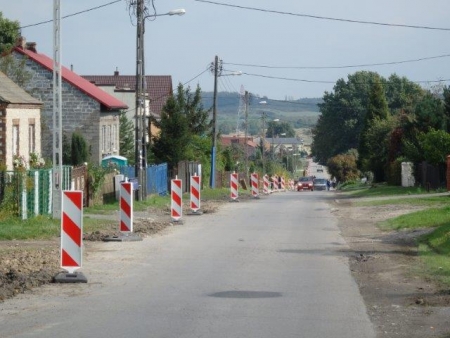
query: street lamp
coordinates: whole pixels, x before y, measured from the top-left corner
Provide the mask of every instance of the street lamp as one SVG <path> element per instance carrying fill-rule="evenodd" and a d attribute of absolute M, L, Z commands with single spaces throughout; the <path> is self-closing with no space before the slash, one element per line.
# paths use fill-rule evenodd
<path fill-rule="evenodd" d="M 217 132 L 217 93 L 218 77 L 227 76 L 235 76 L 242 75 L 242 71 L 237 71 L 226 74 L 222 74 L 222 70 L 218 56 L 216 54 L 214 62 L 212 66 L 214 74 L 214 83 L 213 106 L 213 115 L 212 120 L 213 118 L 212 124 L 213 128 L 212 135 L 211 163 L 210 182 L 210 188 L 215 188 L 215 182 L 216 160 L 216 154 Z"/>
<path fill-rule="evenodd" d="M 142 201 L 146 196 L 146 190 L 147 186 L 146 177 L 147 158 L 146 147 L 147 130 L 146 113 L 146 96 L 147 88 L 145 76 L 144 36 L 145 30 L 145 20 L 152 17 L 171 15 L 185 15 L 185 9 L 176 9 L 162 14 L 144 15 L 145 11 L 144 0 L 137 0 L 136 5 L 137 28 L 136 51 L 136 95 L 135 118 L 135 175 L 138 180 L 139 189 L 137 191 L 137 200 Z"/>

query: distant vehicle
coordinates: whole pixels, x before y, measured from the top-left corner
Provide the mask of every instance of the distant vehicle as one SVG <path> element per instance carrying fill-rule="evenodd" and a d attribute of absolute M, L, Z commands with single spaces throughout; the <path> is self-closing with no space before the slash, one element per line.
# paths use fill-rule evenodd
<path fill-rule="evenodd" d="M 314 190 L 327 190 L 327 180 L 323 178 L 315 178 L 313 182 L 313 186 Z"/>
<path fill-rule="evenodd" d="M 308 176 L 307 176 L 299 178 L 297 184 L 297 191 L 309 190 L 312 191 L 314 190 L 313 182 L 313 178 Z"/>
<path fill-rule="evenodd" d="M 318 172 L 323 172 L 324 170 L 323 171 L 323 166 L 318 166 L 316 170 Z"/>

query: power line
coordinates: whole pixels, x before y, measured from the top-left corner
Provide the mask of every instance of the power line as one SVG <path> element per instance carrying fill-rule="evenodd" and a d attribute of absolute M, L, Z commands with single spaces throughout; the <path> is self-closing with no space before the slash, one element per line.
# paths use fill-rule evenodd
<path fill-rule="evenodd" d="M 313 15 L 279 11 L 263 9 L 259 8 L 243 6 L 229 4 L 206 0 L 193 0 L 193 1 L 211 4 L 242 9 L 271 13 L 285 15 L 310 18 L 315 19 L 336 21 L 343 22 L 352 23 L 373 25 L 393 27 L 398 27 L 420 29 L 433 30 L 446 31 L 450 31 L 450 28 L 435 27 L 427 26 L 414 25 L 398 24 L 386 23 L 371 21 L 367 21 L 347 19 L 329 17 Z"/>
<path fill-rule="evenodd" d="M 337 82 L 335 81 L 315 80 L 300 79 L 294 78 L 281 77 L 271 76 L 261 74 L 257 74 L 242 72 L 242 75 L 246 75 L 250 76 L 266 78 L 273 79 L 290 81 L 299 82 L 315 83 L 319 83 L 332 84 Z M 446 82 L 450 81 L 450 79 L 442 79 L 438 80 L 424 80 L 412 81 L 410 82 L 419 83 L 429 83 L 442 82 Z"/>
<path fill-rule="evenodd" d="M 122 1 L 123 0 L 116 0 L 111 2 L 95 7 L 91 8 L 81 11 L 67 15 L 62 17 L 62 19 L 64 19 L 75 16 L 81 14 L 91 11 L 99 9 Z M 23 29 L 36 26 L 53 22 L 53 19 L 45 21 L 44 21 L 37 23 L 24 26 L 23 26 L 18 29 Z"/>
<path fill-rule="evenodd" d="M 410 63 L 423 61 L 436 59 L 450 57 L 450 54 L 445 54 L 441 55 L 407 60 L 380 63 L 364 64 L 355 65 L 333 66 L 281 66 L 259 65 L 255 64 L 235 63 L 223 62 L 226 64 L 236 66 L 252 67 L 256 68 L 279 69 L 336 69 L 355 68 L 366 67 L 379 66 L 401 64 Z"/>

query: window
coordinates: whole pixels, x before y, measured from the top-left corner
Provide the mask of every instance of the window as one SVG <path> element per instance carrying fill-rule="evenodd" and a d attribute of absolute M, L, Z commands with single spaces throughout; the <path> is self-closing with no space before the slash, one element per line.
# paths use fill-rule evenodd
<path fill-rule="evenodd" d="M 111 150 L 111 127 L 109 124 L 107 127 L 107 139 L 106 148 L 107 152 L 110 152 Z"/>
<path fill-rule="evenodd" d="M 35 132 L 35 123 L 34 119 L 30 119 L 29 121 L 28 130 L 28 145 L 29 153 L 35 153 L 36 151 Z"/>
<path fill-rule="evenodd" d="M 105 152 L 106 148 L 106 126 L 104 125 L 102 126 L 101 139 L 101 146 L 102 152 Z"/>
<path fill-rule="evenodd" d="M 117 127 L 116 125 L 112 125 L 112 129 L 111 144 L 112 151 L 115 151 L 117 148 L 116 142 L 117 138 Z"/>
<path fill-rule="evenodd" d="M 15 155 L 19 155 L 19 149 L 20 151 L 19 144 L 19 120 L 17 119 L 13 119 L 12 138 L 12 154 Z"/>

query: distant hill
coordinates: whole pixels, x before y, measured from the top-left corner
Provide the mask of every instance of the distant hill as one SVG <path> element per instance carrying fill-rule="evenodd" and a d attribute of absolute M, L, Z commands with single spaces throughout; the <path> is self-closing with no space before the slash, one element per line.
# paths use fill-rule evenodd
<path fill-rule="evenodd" d="M 265 112 L 266 122 L 275 119 L 292 123 L 294 128 L 311 128 L 316 124 L 319 114 L 319 109 L 317 105 L 322 102 L 322 98 L 305 98 L 291 101 L 283 100 L 273 100 L 266 97 L 250 96 L 249 111 L 249 125 L 253 132 L 260 127 L 260 123 L 256 123 L 257 119 L 259 122 Z M 223 92 L 219 92 L 217 96 L 218 114 L 218 125 L 222 133 L 228 133 L 235 130 L 240 123 L 238 121 L 238 115 L 240 102 L 240 97 L 239 93 Z M 212 108 L 213 104 L 213 92 L 202 92 L 203 107 L 206 109 Z M 244 114 L 242 111 L 239 121 L 244 121 Z"/>

